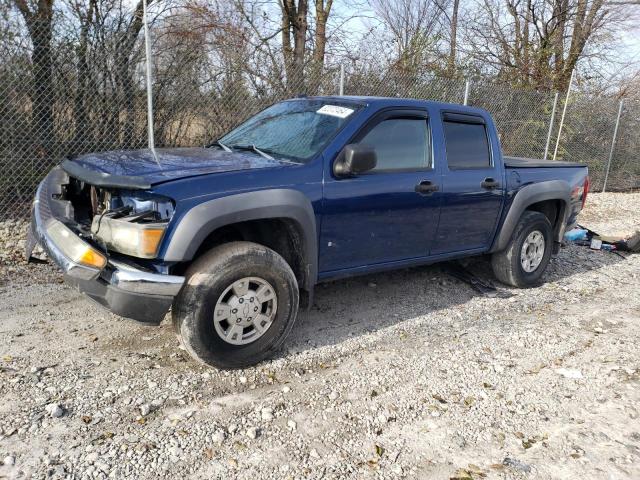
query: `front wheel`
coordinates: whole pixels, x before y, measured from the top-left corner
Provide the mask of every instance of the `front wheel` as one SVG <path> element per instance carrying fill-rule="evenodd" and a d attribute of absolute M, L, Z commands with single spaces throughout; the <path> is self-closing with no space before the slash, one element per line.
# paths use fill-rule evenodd
<path fill-rule="evenodd" d="M 501 282 L 515 287 L 526 288 L 538 284 L 550 260 L 553 238 L 551 224 L 545 215 L 539 212 L 531 211 L 525 211 L 519 221 L 510 241 L 505 250 L 492 254 L 492 267 L 495 275 Z"/>
<path fill-rule="evenodd" d="M 247 242 L 232 242 L 215 248 L 194 262 L 188 270 L 186 284 L 174 302 L 172 313 L 174 325 L 184 347 L 195 358 L 208 365 L 220 368 L 240 368 L 253 365 L 270 356 L 280 347 L 291 330 L 297 317 L 299 298 L 298 286 L 294 273 L 284 259 L 271 249 L 258 244 Z"/>

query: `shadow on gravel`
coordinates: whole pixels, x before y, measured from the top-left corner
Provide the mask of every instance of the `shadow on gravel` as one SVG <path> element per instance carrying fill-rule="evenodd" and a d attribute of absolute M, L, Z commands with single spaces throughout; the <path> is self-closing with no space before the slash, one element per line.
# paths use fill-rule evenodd
<path fill-rule="evenodd" d="M 310 311 L 301 311 L 296 325 L 286 344 L 289 351 L 301 351 L 328 345 L 338 344 L 350 338 L 363 335 L 399 323 L 444 309 L 463 304 L 477 296 L 483 296 L 466 283 L 462 282 L 447 274 L 439 264 L 353 278 L 317 285 L 314 304 Z M 573 276 L 625 261 L 622 257 L 608 252 L 591 250 L 585 247 L 571 245 L 562 249 L 559 255 L 551 261 L 544 278 L 544 282 L 557 282 L 563 285 L 571 283 Z M 485 258 L 475 258 L 467 260 L 467 269 L 483 280 L 488 280 L 496 285 L 499 297 L 509 297 L 512 289 L 501 284 L 494 278 L 489 261 Z M 286 356 L 287 347 L 279 356 Z"/>
<path fill-rule="evenodd" d="M 358 337 L 397 324 L 467 303 L 475 297 L 484 296 L 467 284 L 443 272 L 442 263 L 433 265 L 364 276 L 317 285 L 313 309 L 309 311 L 301 311 L 297 323 L 277 358 L 287 357 L 288 352 L 308 351 L 323 346 L 338 345 L 351 338 Z M 151 363 L 161 363 L 161 357 L 173 365 L 176 353 L 170 318 L 165 319 L 161 332 L 146 326 L 138 326 L 135 322 L 115 317 L 102 310 L 92 310 L 93 323 L 110 322 L 123 322 L 123 329 L 106 343 L 104 350 L 111 353 L 117 351 L 136 358 L 147 355 Z M 625 261 L 618 255 L 572 245 L 563 249 L 548 267 L 544 280 L 566 286 L 577 281 L 585 282 L 578 275 Z M 13 279 L 9 285 L 29 285 L 62 281 L 54 267 L 43 268 L 40 264 L 37 270 L 19 269 L 21 280 Z M 515 291 L 497 282 L 493 276 L 490 264 L 484 257 L 467 259 L 467 269 L 481 279 L 494 283 L 498 289 L 497 297 L 509 296 Z M 76 316 L 78 305 L 62 310 L 61 315 Z M 43 308 L 54 309 L 59 304 L 54 303 Z M 610 273 L 606 273 L 606 281 L 612 281 Z"/>

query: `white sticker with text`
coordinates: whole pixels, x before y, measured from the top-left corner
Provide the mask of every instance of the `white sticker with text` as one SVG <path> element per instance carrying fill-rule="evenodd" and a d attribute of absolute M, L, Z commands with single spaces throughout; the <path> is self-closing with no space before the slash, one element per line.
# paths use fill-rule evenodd
<path fill-rule="evenodd" d="M 317 109 L 317 113 L 320 114 L 332 116 L 340 118 L 345 118 L 352 114 L 354 110 L 349 108 L 339 106 L 331 105 L 325 105 L 318 110 Z"/>

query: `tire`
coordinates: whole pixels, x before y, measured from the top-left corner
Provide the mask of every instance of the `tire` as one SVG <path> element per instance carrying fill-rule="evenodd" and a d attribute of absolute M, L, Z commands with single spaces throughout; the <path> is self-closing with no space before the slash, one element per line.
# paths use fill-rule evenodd
<path fill-rule="evenodd" d="M 528 288 L 538 284 L 550 260 L 553 243 L 552 227 L 546 216 L 540 212 L 530 211 L 524 211 L 512 235 L 510 242 L 504 250 L 493 254 L 491 260 L 493 271 L 498 280 L 508 285 L 520 288 Z M 543 240 L 543 250 L 540 254 L 540 235 Z M 523 247 L 526 252 L 523 259 Z"/>
<path fill-rule="evenodd" d="M 271 249 L 251 242 L 232 242 L 214 248 L 193 263 L 187 271 L 185 286 L 174 300 L 172 311 L 173 324 L 185 349 L 196 359 L 207 365 L 224 369 L 244 368 L 256 364 L 272 355 L 281 346 L 293 327 L 297 316 L 299 301 L 298 283 L 293 272 L 285 260 Z"/>

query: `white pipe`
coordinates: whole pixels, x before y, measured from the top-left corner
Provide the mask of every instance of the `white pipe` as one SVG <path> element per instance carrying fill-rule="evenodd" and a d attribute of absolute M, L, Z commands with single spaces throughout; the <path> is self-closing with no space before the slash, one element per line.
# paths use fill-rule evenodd
<path fill-rule="evenodd" d="M 156 162 L 159 164 L 155 149 L 154 133 L 153 110 L 152 83 L 152 77 L 151 48 L 150 37 L 149 33 L 147 13 L 147 1 L 143 0 L 143 19 L 145 42 L 146 73 L 147 107 L 148 139 L 148 147 L 151 151 Z"/>
<path fill-rule="evenodd" d="M 561 118 L 561 121 L 559 126 L 559 130 L 555 147 L 554 151 L 553 160 L 555 161 L 557 156 L 561 135 L 563 127 L 569 99 L 575 73 L 575 68 L 572 72 L 569 85 L 567 91 L 566 97 Z"/>
<path fill-rule="evenodd" d="M 621 100 L 620 103 L 613 135 L 612 143 L 609 156 L 605 175 L 602 192 L 604 193 L 606 190 L 606 186 L 608 179 L 612 159 L 614 152 L 617 135 L 620 119 L 623 107 L 623 100 Z"/>
<path fill-rule="evenodd" d="M 466 80 L 465 87 L 463 104 L 466 105 L 464 106 L 468 105 L 468 100 L 470 89 L 470 84 L 469 80 Z"/>
<path fill-rule="evenodd" d="M 557 105 L 559 94 L 557 91 L 555 94 L 549 127 L 547 139 L 544 152 L 544 160 L 547 160 L 550 143 L 554 122 Z"/>

